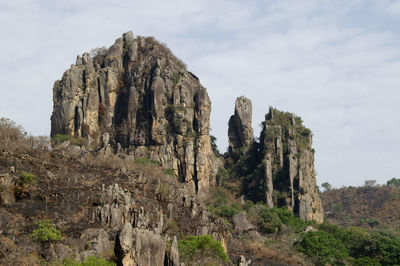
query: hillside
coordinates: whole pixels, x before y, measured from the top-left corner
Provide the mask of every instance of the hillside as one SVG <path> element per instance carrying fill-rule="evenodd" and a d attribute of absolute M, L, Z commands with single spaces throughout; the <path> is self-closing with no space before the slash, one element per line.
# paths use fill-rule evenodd
<path fill-rule="evenodd" d="M 221 156 L 210 133 L 211 100 L 200 81 L 167 47 L 151 37 L 134 37 L 132 32 L 127 32 L 110 47 L 97 49 L 77 57 L 76 62 L 54 83 L 50 138 L 29 136 L 22 127 L 5 118 L 0 118 L 0 265 L 121 265 L 126 266 L 141 265 L 241 265 L 400 265 L 400 238 L 395 235 L 356 227 L 339 227 L 324 221 L 324 211 L 316 182 L 312 133 L 297 115 L 270 107 L 265 117 L 259 138 L 253 135 L 251 101 L 243 96 L 237 98 L 228 124 L 229 150 Z M 397 195 L 397 191 L 384 189 L 376 195 L 380 200 L 373 200 L 374 188 L 341 194 L 334 191 L 324 193 L 327 217 L 335 224 L 353 225 L 341 215 L 364 218 L 389 219 L 394 226 L 396 213 L 389 217 L 390 199 Z M 358 199 L 358 205 L 352 205 L 352 198 Z"/>
<path fill-rule="evenodd" d="M 397 231 L 399 230 L 400 204 L 400 188 L 384 185 L 386 186 L 373 186 L 351 187 L 336 189 L 322 193 L 321 196 L 325 213 L 325 219 L 330 222 L 344 226 L 361 226 L 367 228 L 383 228 L 388 227 Z"/>

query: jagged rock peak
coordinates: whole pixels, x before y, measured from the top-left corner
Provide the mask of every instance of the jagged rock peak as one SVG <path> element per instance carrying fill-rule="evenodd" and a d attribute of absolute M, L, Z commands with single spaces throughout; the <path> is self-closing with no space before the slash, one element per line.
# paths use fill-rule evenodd
<path fill-rule="evenodd" d="M 62 79 L 55 82 L 53 90 L 53 113 L 51 119 L 51 135 L 62 134 L 87 138 L 87 149 L 94 151 L 102 150 L 128 154 L 134 157 L 147 157 L 158 161 L 162 166 L 172 169 L 181 180 L 191 184 L 194 190 L 207 189 L 215 174 L 209 131 L 211 103 L 206 90 L 200 83 L 197 77 L 186 70 L 185 65 L 171 53 L 169 49 L 151 37 L 134 37 L 132 32 L 127 32 L 109 48 L 98 48 L 77 57 L 76 63 L 64 73 Z"/>
<path fill-rule="evenodd" d="M 262 148 L 265 173 L 265 196 L 267 203 L 270 207 L 274 206 L 286 206 L 301 218 L 308 221 L 312 220 L 319 222 L 323 222 L 323 210 L 319 194 L 316 183 L 316 176 L 314 168 L 314 150 L 312 147 L 312 134 L 310 130 L 302 125 L 301 118 L 291 113 L 279 111 L 271 107 L 263 125 L 263 129 L 261 133 L 260 142 Z"/>
<path fill-rule="evenodd" d="M 228 136 L 229 138 L 229 150 L 231 154 L 237 153 L 238 151 L 245 152 L 250 147 L 253 141 L 252 116 L 252 105 L 251 100 L 243 96 L 236 98 L 234 115 L 231 116 L 229 122 Z"/>

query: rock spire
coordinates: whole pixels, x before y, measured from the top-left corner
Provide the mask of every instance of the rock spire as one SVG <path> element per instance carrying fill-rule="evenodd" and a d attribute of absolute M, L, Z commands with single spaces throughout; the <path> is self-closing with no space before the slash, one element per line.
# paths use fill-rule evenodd
<path fill-rule="evenodd" d="M 252 103 L 247 97 L 241 96 L 236 99 L 234 115 L 231 116 L 229 122 L 228 136 L 229 138 L 229 151 L 231 154 L 243 152 L 247 151 L 251 145 L 253 141 L 252 115 Z"/>

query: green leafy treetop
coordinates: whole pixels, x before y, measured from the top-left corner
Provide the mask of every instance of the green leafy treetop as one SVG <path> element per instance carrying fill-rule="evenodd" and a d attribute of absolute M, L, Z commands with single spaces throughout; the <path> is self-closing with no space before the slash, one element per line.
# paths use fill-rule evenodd
<path fill-rule="evenodd" d="M 35 228 L 30 236 L 34 241 L 36 241 L 42 243 L 54 241 L 58 241 L 62 240 L 62 238 L 61 231 L 55 228 L 55 226 L 53 225 L 51 220 L 40 220 L 35 223 L 36 229 Z"/>
<path fill-rule="evenodd" d="M 228 261 L 228 257 L 223 247 L 219 241 L 213 239 L 213 237 L 209 235 L 199 236 L 194 236 L 190 235 L 178 241 L 178 246 L 180 255 L 182 261 L 188 263 L 188 265 L 220 265 Z"/>

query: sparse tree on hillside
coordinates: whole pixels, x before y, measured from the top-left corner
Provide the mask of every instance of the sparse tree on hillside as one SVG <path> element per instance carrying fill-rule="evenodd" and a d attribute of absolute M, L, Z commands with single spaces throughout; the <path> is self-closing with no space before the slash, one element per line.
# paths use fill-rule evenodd
<path fill-rule="evenodd" d="M 332 185 L 327 182 L 322 183 L 321 185 L 324 189 L 325 192 L 328 191 L 332 190 Z"/>
<path fill-rule="evenodd" d="M 387 186 L 398 187 L 400 187 L 400 179 L 396 178 L 393 178 L 388 181 L 387 182 Z"/>

